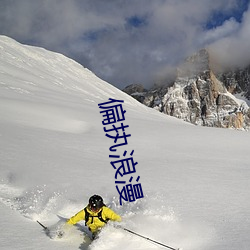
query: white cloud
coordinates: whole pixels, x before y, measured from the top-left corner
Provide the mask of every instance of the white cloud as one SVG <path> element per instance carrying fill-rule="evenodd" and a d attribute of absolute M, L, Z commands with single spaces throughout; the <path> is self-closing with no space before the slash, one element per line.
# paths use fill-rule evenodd
<path fill-rule="evenodd" d="M 232 35 L 233 34 L 237 33 L 238 29 L 239 29 L 240 25 L 234 18 L 230 18 L 230 19 L 225 21 L 222 25 L 212 29 L 204 31 L 204 34 L 201 34 L 200 43 L 203 44 L 210 44 L 215 41 L 217 41 L 224 38 Z"/>
<path fill-rule="evenodd" d="M 149 84 L 155 80 L 155 76 L 163 75 L 166 68 L 171 67 L 187 56 L 199 49 L 212 43 L 220 51 L 223 44 L 229 47 L 235 46 L 239 38 L 244 48 L 248 48 L 244 41 L 249 38 L 249 29 L 247 13 L 242 24 L 237 23 L 235 19 L 231 18 L 215 29 L 208 31 L 204 28 L 216 11 L 229 15 L 239 2 L 235 0 L 203 0 L 199 1 L 195 0 L 131 0 L 126 1 L 118 0 L 114 1 L 110 0 L 74 0 L 70 1 L 64 0 L 57 0 L 35 1 L 30 0 L 14 1 L 1 0 L 0 5 L 0 33 L 8 35 L 22 42 L 29 42 L 53 50 L 61 52 L 77 60 L 101 77 L 117 86 L 122 87 L 133 82 L 138 82 Z M 137 17 L 144 22 L 138 27 L 131 25 L 131 17 Z M 238 37 L 231 36 L 236 33 Z"/>
<path fill-rule="evenodd" d="M 247 66 L 250 62 L 250 58 L 249 54 L 250 48 L 250 8 L 246 13 L 245 11 L 242 21 L 234 31 L 221 39 L 216 40 L 215 42 L 211 44 L 210 49 L 216 57 L 217 62 L 226 66 Z"/>

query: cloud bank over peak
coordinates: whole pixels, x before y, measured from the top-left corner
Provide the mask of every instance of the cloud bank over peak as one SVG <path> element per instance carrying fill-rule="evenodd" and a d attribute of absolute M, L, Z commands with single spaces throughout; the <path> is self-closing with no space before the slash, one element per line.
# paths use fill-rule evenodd
<path fill-rule="evenodd" d="M 183 0 L 179 1 L 169 0 L 142 0 L 118 1 L 87 0 L 83 1 L 77 0 L 68 1 L 64 0 L 31 1 L 33 0 L 13 1 L 2 0 L 0 4 L 0 33 L 11 37 L 21 42 L 44 47 L 64 54 L 78 61 L 91 70 L 100 77 L 121 88 L 131 83 L 141 83 L 148 86 L 165 77 L 167 72 L 185 58 L 201 48 L 210 47 L 222 62 L 228 63 L 234 58 L 239 58 L 240 62 L 246 63 L 248 60 L 246 51 L 249 51 L 250 26 L 248 0 L 213 0 L 209 1 Z"/>

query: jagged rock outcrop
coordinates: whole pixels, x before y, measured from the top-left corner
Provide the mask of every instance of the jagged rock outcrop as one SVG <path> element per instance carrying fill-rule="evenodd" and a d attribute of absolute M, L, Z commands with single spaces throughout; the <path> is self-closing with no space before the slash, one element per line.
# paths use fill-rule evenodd
<path fill-rule="evenodd" d="M 143 86 L 142 84 L 132 84 L 130 85 L 129 85 L 123 89 L 124 92 L 132 96 L 137 100 L 138 100 L 138 101 L 143 103 L 144 99 L 145 99 L 144 97 L 147 91 Z"/>
<path fill-rule="evenodd" d="M 187 59 L 177 70 L 177 76 L 174 82 L 170 87 L 168 86 L 155 87 L 148 91 L 142 90 L 142 87 L 133 93 L 129 93 L 135 97 L 135 92 L 137 96 L 141 97 L 136 99 L 148 106 L 156 109 L 166 114 L 179 118 L 197 125 L 216 127 L 244 129 L 250 128 L 250 110 L 246 102 L 235 97 L 233 94 L 241 92 L 247 97 L 250 91 L 242 90 L 249 87 L 249 71 L 238 71 L 233 73 L 228 72 L 220 75 L 220 77 L 214 74 L 210 66 L 209 52 L 204 49 Z"/>
<path fill-rule="evenodd" d="M 227 70 L 227 71 L 220 74 L 218 74 L 218 79 L 224 83 L 229 92 L 233 94 L 237 94 L 239 93 L 241 94 L 249 100 L 250 100 L 250 66 L 247 67 L 243 69 Z"/>

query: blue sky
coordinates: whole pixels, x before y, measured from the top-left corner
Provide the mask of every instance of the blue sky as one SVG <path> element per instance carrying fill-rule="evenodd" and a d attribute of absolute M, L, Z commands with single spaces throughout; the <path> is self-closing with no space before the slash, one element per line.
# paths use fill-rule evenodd
<path fill-rule="evenodd" d="M 9 36 L 20 42 L 43 47 L 50 50 L 62 53 L 76 60 L 103 79 L 120 88 L 132 83 L 141 83 L 148 87 L 157 82 L 166 81 L 173 69 L 185 58 L 202 48 L 209 48 L 216 57 L 216 60 L 224 64 L 245 64 L 250 63 L 249 55 L 250 47 L 250 19 L 249 0 L 156 0 L 70 0 L 46 0 L 42 1 L 24 0 L 0 0 L 0 34 Z"/>
<path fill-rule="evenodd" d="M 231 11 L 227 13 L 226 11 L 224 14 L 223 9 L 214 11 L 211 15 L 211 18 L 207 20 L 206 28 L 209 29 L 216 28 L 217 26 L 221 26 L 226 21 L 224 20 L 228 20 L 233 17 L 238 23 L 240 23 L 242 22 L 243 14 L 247 11 L 249 3 L 249 0 L 242 0 L 238 1 L 236 8 L 232 8 L 232 10 Z"/>

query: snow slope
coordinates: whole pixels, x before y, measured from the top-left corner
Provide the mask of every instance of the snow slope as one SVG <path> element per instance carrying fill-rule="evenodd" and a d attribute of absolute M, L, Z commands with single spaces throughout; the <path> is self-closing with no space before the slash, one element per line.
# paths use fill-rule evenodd
<path fill-rule="evenodd" d="M 180 247 L 186 250 L 209 250 L 216 249 L 225 250 L 250 250 L 250 200 L 250 183 L 249 150 L 250 136 L 248 132 L 199 127 L 188 124 L 143 106 L 132 98 L 97 77 L 91 72 L 75 62 L 61 55 L 39 48 L 22 45 L 7 37 L 0 36 L 0 200 L 1 221 L 0 249 L 70 249 L 111 250 L 164 249 L 162 247 L 109 225 L 101 232 L 100 238 L 91 244 L 85 233 L 84 223 L 68 229 L 63 239 L 50 239 L 36 222 L 38 219 L 51 228 L 58 224 L 64 223 L 57 215 L 68 218 L 80 210 L 87 204 L 89 196 L 96 193 L 102 195 L 107 205 L 123 217 L 122 226 L 172 247 Z M 134 158 L 138 163 L 136 169 L 139 175 L 145 197 L 133 202 L 129 202 L 119 205 L 119 196 L 115 187 L 114 174 L 109 157 L 109 147 L 113 145 L 111 139 L 105 136 L 98 104 L 107 101 L 109 97 L 125 101 L 123 106 L 126 111 L 124 124 L 129 125 L 126 132 L 131 134 L 126 147 L 118 149 L 134 150 Z"/>

